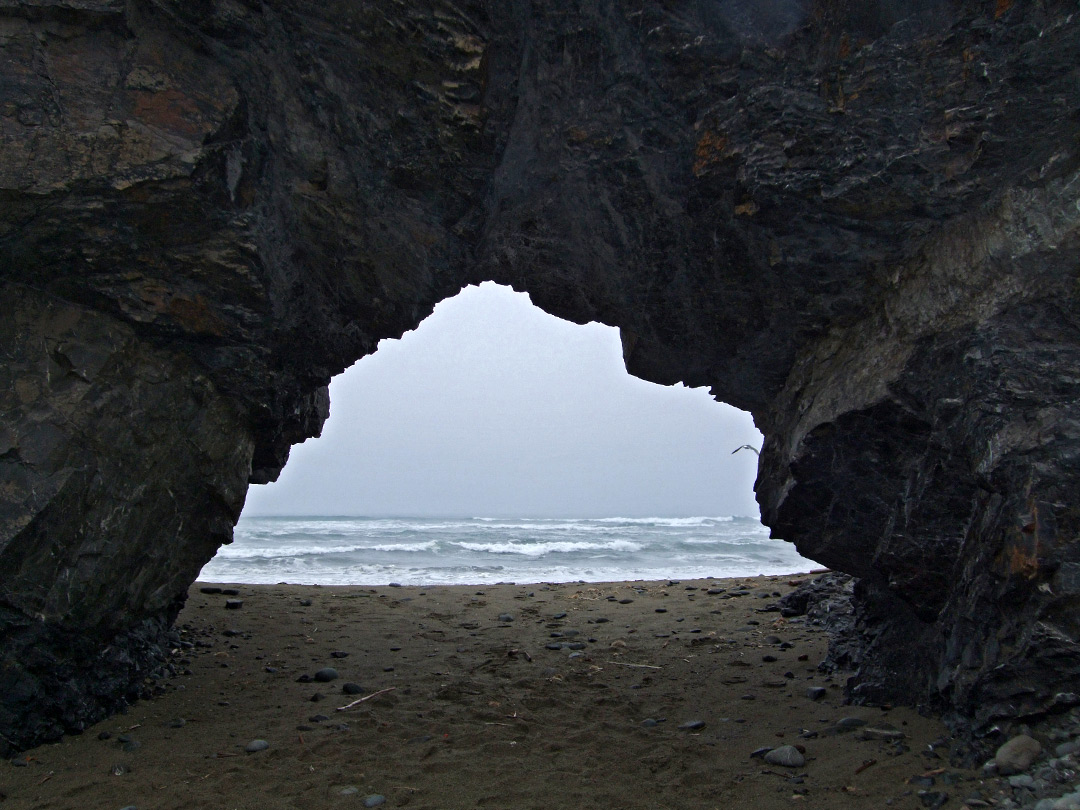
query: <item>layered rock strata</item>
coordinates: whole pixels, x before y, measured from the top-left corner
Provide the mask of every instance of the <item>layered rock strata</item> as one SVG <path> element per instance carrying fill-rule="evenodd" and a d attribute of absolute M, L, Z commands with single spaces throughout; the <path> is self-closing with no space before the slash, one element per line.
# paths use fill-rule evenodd
<path fill-rule="evenodd" d="M 510 283 L 556 316 L 620 326 L 629 371 L 654 382 L 711 386 L 716 397 L 751 411 L 766 436 L 757 486 L 764 521 L 806 555 L 857 577 L 855 617 L 864 632 L 853 696 L 930 703 L 982 728 L 1071 706 L 1080 665 L 1078 512 L 1080 185 L 1080 11 L 1073 2 L 775 0 L 495 2 L 440 0 L 302 3 L 291 0 L 1 0 L 0 14 L 0 283 L 5 309 L 0 330 L 0 734 L 8 750 L 79 729 L 136 696 L 169 644 L 168 627 L 190 582 L 220 544 L 228 542 L 248 483 L 274 480 L 293 443 L 317 434 L 328 413 L 327 381 L 386 337 L 413 327 L 443 298 L 480 279 Z"/>

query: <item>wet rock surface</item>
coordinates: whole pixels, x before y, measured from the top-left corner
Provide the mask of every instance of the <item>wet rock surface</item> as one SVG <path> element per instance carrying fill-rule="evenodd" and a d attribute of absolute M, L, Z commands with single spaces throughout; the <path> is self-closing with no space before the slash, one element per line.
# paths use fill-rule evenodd
<path fill-rule="evenodd" d="M 849 686 L 854 699 L 920 701 L 966 721 L 977 732 L 1069 712 L 1080 667 L 1074 609 L 1080 590 L 1080 551 L 1073 497 L 1080 483 L 1080 338 L 1075 273 L 1080 253 L 1076 124 L 1080 23 L 1074 3 L 821 2 L 780 11 L 757 3 L 650 3 L 622 10 L 594 0 L 535 6 L 473 2 L 334 3 L 29 2 L 0 9 L 4 99 L 0 148 L 0 354 L 0 731 L 5 749 L 23 748 L 120 706 L 163 653 L 162 638 L 197 571 L 230 536 L 248 483 L 274 480 L 294 443 L 321 430 L 330 376 L 416 323 L 463 284 L 488 279 L 512 284 L 556 316 L 620 326 L 628 370 L 653 382 L 710 385 L 717 397 L 751 411 L 766 436 L 756 485 L 764 522 L 810 557 L 853 576 L 849 641 L 834 654 L 859 670 Z"/>

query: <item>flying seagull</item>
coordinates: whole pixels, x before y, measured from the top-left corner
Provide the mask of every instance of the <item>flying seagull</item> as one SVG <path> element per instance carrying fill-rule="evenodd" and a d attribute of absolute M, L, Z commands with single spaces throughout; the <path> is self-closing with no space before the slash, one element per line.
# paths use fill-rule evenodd
<path fill-rule="evenodd" d="M 756 455 L 760 455 L 759 450 L 749 444 L 745 444 L 732 451 L 732 455 L 733 454 L 745 449 L 753 451 Z"/>

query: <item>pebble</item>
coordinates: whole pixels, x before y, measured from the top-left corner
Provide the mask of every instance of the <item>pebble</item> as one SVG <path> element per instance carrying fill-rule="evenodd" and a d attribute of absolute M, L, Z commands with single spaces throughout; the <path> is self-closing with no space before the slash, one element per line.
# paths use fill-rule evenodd
<path fill-rule="evenodd" d="M 314 680 L 320 682 L 329 682 L 335 680 L 339 677 L 337 670 L 331 667 L 326 667 L 321 669 L 314 674 Z"/>
<path fill-rule="evenodd" d="M 706 724 L 704 720 L 697 719 L 685 722 L 677 727 L 681 730 L 698 730 L 704 728 Z"/>
<path fill-rule="evenodd" d="M 352 795 L 359 793 L 359 788 L 353 786 L 349 786 L 344 788 L 339 791 L 339 795 L 345 796 Z"/>
<path fill-rule="evenodd" d="M 168 722 L 167 726 L 174 729 L 183 728 L 186 724 L 186 720 L 182 718 L 176 718 Z"/>
<path fill-rule="evenodd" d="M 362 686 L 352 682 L 347 682 L 342 687 L 342 691 L 344 694 L 351 695 L 362 694 L 364 690 Z"/>
<path fill-rule="evenodd" d="M 653 718 L 648 718 L 641 722 L 641 725 L 646 728 L 652 728 L 658 726 L 659 722 Z"/>
<path fill-rule="evenodd" d="M 806 696 L 811 700 L 816 701 L 822 700 L 827 694 L 827 689 L 824 687 L 817 686 L 813 687 L 809 687 L 806 692 Z"/>
<path fill-rule="evenodd" d="M 243 600 L 237 599 L 228 599 L 225 603 L 225 608 L 231 610 L 238 610 L 242 608 L 243 604 Z"/>
<path fill-rule="evenodd" d="M 905 735 L 902 731 L 888 726 L 880 727 L 866 727 L 859 732 L 858 737 L 862 740 L 879 740 L 890 741 L 903 739 Z"/>
<path fill-rule="evenodd" d="M 379 794 L 373 794 L 366 796 L 363 800 L 363 806 L 366 808 L 371 808 L 380 806 L 385 803 L 386 800 L 384 796 Z"/>
<path fill-rule="evenodd" d="M 313 600 L 309 599 L 300 599 L 299 605 L 304 607 L 308 607 L 313 605 Z"/>
<path fill-rule="evenodd" d="M 349 656 L 349 652 L 338 650 L 330 652 L 330 657 L 337 659 L 341 659 L 345 658 Z"/>
<path fill-rule="evenodd" d="M 1011 787 L 1016 788 L 1026 788 L 1033 789 L 1035 786 L 1035 780 L 1030 774 L 1019 774 L 1008 777 L 1008 781 Z"/>
<path fill-rule="evenodd" d="M 788 745 L 784 745 L 770 751 L 764 755 L 764 761 L 769 764 L 785 767 L 794 768 L 802 767 L 805 763 L 805 757 L 796 747 Z"/>
<path fill-rule="evenodd" d="M 506 623 L 514 621 L 514 616 L 509 613 L 503 613 L 498 616 L 498 621 Z"/>
<path fill-rule="evenodd" d="M 564 612 L 560 612 L 553 615 L 552 618 L 556 620 L 565 618 L 568 615 Z"/>
<path fill-rule="evenodd" d="M 316 723 L 328 721 L 330 718 L 323 714 L 315 714 L 308 718 L 309 722 Z"/>
<path fill-rule="evenodd" d="M 232 588 L 221 588 L 221 595 L 232 596 L 236 596 L 240 593 L 238 589 Z"/>
<path fill-rule="evenodd" d="M 921 791 L 917 794 L 923 806 L 935 810 L 941 807 L 947 802 L 949 797 L 947 793 L 932 791 Z"/>
<path fill-rule="evenodd" d="M 617 601 L 620 604 L 629 604 L 633 602 L 634 600 L 629 598 L 625 598 Z"/>
<path fill-rule="evenodd" d="M 200 590 L 201 593 L 209 595 L 216 595 L 222 593 L 222 588 L 218 587 L 210 586 L 205 587 L 201 587 Z"/>
<path fill-rule="evenodd" d="M 1055 749 L 1055 756 L 1060 758 L 1067 756 L 1080 750 L 1080 741 L 1073 740 L 1059 744 Z"/>
<path fill-rule="evenodd" d="M 999 773 L 1006 776 L 1019 773 L 1025 770 L 1032 764 L 1042 751 L 1042 747 L 1040 743 L 1028 735 L 1018 735 L 999 747 L 995 755 L 994 760 Z"/>
<path fill-rule="evenodd" d="M 245 751 L 248 753 L 254 753 L 266 750 L 270 747 L 268 741 L 260 739 L 256 739 L 249 742 L 245 747 Z"/>
<path fill-rule="evenodd" d="M 849 731 L 856 728 L 860 728 L 867 725 L 867 721 L 864 719 L 856 717 L 847 717 L 841 719 L 835 724 L 835 728 L 840 731 Z"/>

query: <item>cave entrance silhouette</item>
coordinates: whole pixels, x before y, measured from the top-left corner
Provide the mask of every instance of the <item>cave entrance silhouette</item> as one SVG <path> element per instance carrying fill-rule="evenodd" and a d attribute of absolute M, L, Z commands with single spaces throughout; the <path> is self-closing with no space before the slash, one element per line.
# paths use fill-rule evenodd
<path fill-rule="evenodd" d="M 768 541 L 752 491 L 758 456 L 736 448 L 759 448 L 762 440 L 749 414 L 713 400 L 705 389 L 654 385 L 625 373 L 618 330 L 598 324 L 577 325 L 549 315 L 507 287 L 486 283 L 445 300 L 416 330 L 389 341 L 331 382 L 331 414 L 321 437 L 297 446 L 277 483 L 251 487 L 235 545 L 223 548 L 202 578 L 227 581 L 254 576 L 273 582 L 297 577 L 345 584 L 401 578 L 400 565 L 428 566 L 447 582 L 469 577 L 423 555 L 430 552 L 452 553 L 481 579 L 507 572 L 514 578 L 626 578 L 615 557 L 633 573 L 686 577 L 798 571 L 802 560 L 785 542 L 768 542 L 770 557 L 733 570 L 735 555 L 724 542 Z M 666 542 L 680 549 L 666 570 L 657 550 Z M 251 559 L 280 553 L 279 566 L 259 570 Z M 312 558 L 308 569 L 299 570 L 286 559 L 293 552 Z M 331 515 L 344 519 L 329 527 L 323 520 Z"/>

